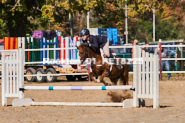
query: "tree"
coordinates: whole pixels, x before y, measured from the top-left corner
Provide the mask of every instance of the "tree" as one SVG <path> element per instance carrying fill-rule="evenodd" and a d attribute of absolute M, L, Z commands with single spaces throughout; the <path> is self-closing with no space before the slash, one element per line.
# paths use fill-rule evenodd
<path fill-rule="evenodd" d="M 86 13 L 88 10 L 86 0 L 62 0 L 60 1 L 49 1 L 48 4 L 43 6 L 42 9 L 42 19 L 45 20 L 48 18 L 52 24 L 54 26 L 60 28 L 65 25 L 68 25 L 69 27 L 69 12 L 72 18 L 75 18 L 77 14 L 82 14 L 84 12 Z M 68 33 L 69 33 L 70 30 L 65 26 L 67 28 L 62 30 Z"/>
<path fill-rule="evenodd" d="M 34 18 L 33 19 L 37 17 L 41 17 L 41 11 L 40 9 L 43 5 L 45 3 L 44 0 L 7 0 L 4 0 L 0 1 L 0 28 L 4 31 L 8 30 L 9 34 L 9 36 L 16 37 L 21 37 L 26 36 L 26 31 L 28 31 L 29 27 L 34 28 L 32 27 L 36 26 L 30 23 L 30 18 Z"/>

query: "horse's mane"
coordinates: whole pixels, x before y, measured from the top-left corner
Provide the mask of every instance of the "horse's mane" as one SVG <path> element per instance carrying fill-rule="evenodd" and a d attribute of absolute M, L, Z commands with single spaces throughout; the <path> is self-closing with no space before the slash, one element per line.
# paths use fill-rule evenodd
<path fill-rule="evenodd" d="M 82 45 L 81 43 L 79 47 L 85 48 L 89 48 L 90 49 L 97 54 L 101 55 L 100 54 L 100 50 L 92 47 L 88 47 L 83 44 L 85 43 L 82 43 Z"/>

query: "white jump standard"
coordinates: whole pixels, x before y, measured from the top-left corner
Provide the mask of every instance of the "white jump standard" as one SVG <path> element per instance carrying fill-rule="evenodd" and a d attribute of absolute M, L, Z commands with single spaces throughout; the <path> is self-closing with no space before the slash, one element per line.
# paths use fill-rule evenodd
<path fill-rule="evenodd" d="M 136 45 L 135 47 L 134 45 L 134 58 L 142 58 L 143 60 L 143 64 L 133 64 L 133 85 L 129 85 L 109 86 L 24 86 L 24 51 L 20 48 L 17 50 L 2 53 L 2 84 L 1 82 L 2 90 L 2 106 L 6 106 L 7 104 L 7 98 L 12 97 L 17 97 L 20 99 L 15 99 L 12 104 L 14 106 L 19 106 L 42 105 L 57 105 L 80 106 L 122 106 L 123 108 L 134 107 L 139 107 L 139 99 L 147 98 L 148 99 L 153 99 L 153 108 L 158 108 L 159 106 L 159 86 L 158 65 L 159 63 L 157 54 L 150 54 L 146 51 L 146 56 L 144 55 L 141 56 L 141 52 L 140 47 Z M 122 102 L 124 103 L 90 103 L 82 102 L 84 103 L 78 102 L 35 102 L 30 98 L 24 98 L 24 93 L 26 92 L 25 90 L 60 90 L 67 90 L 69 91 L 74 90 L 78 91 L 83 90 L 83 91 L 94 90 L 133 90 L 133 99 L 127 99 Z M 142 51 L 142 54 L 145 54 L 145 51 Z M 146 66 L 146 71 L 145 69 Z M 146 74 L 146 79 L 145 77 Z"/>

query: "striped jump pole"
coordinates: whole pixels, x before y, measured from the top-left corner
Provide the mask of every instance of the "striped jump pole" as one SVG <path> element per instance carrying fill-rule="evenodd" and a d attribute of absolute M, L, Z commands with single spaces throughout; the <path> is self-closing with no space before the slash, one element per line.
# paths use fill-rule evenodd
<path fill-rule="evenodd" d="M 21 91 L 28 90 L 131 90 L 135 91 L 135 88 L 133 86 L 129 85 L 126 85 L 122 86 L 24 86 L 24 88 L 20 88 L 19 90 Z"/>

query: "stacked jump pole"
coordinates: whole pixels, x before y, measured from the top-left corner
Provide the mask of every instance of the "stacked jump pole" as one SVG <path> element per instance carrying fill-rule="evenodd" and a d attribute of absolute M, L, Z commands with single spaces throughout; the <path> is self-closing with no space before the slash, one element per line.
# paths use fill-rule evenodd
<path fill-rule="evenodd" d="M 143 63 L 142 65 L 136 62 L 134 65 L 133 86 L 109 86 L 111 87 L 105 86 L 55 86 L 24 86 L 24 61 L 25 57 L 24 53 L 24 49 L 20 48 L 17 50 L 7 52 L 3 52 L 2 57 L 2 104 L 3 106 L 7 105 L 7 98 L 10 97 L 17 97 L 20 99 L 24 99 L 24 93 L 25 91 L 22 90 L 133 90 L 133 98 L 132 103 L 133 103 L 132 107 L 137 107 L 139 106 L 138 99 L 149 98 L 149 99 L 153 99 L 153 108 L 158 108 L 159 106 L 159 86 L 158 82 L 159 78 L 158 73 L 158 56 L 157 54 L 151 55 L 153 54 L 146 53 L 146 57 L 144 51 L 142 51 L 142 57 L 141 55 L 141 51 L 139 46 L 134 46 L 134 58 L 136 59 L 141 58 L 143 59 Z M 47 105 L 45 104 L 53 105 L 60 104 L 60 105 L 91 106 L 122 106 L 122 104 L 112 103 L 113 104 L 95 103 L 73 103 L 75 104 L 64 102 L 42 102 L 30 102 L 30 105 Z M 145 79 L 145 75 L 146 73 L 146 77 Z M 146 66 L 146 71 L 145 69 Z"/>

